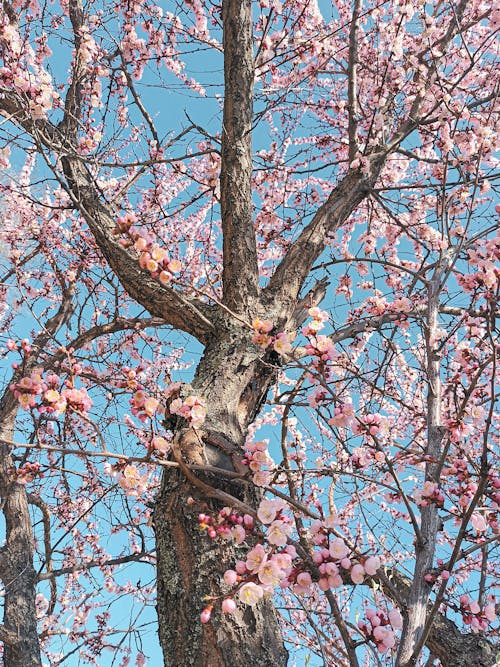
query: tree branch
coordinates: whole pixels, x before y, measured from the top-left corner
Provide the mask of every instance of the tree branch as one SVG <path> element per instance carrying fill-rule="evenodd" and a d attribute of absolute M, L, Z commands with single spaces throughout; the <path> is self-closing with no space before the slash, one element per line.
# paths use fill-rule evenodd
<path fill-rule="evenodd" d="M 353 9 L 349 37 L 349 52 L 348 75 L 348 109 L 349 113 L 348 124 L 349 150 L 349 162 L 353 161 L 358 151 L 357 138 L 357 79 L 358 57 L 358 23 L 361 6 L 361 0 L 355 0 Z"/>
<path fill-rule="evenodd" d="M 43 147 L 58 154 L 61 160 L 66 181 L 65 187 L 74 205 L 87 222 L 99 248 L 128 294 L 154 316 L 159 317 L 165 322 L 194 336 L 203 343 L 213 328 L 210 318 L 214 308 L 202 302 L 184 295 L 179 291 L 164 285 L 152 278 L 148 272 L 141 269 L 136 257 L 117 242 L 114 232 L 116 211 L 112 205 L 105 201 L 92 176 L 59 129 L 46 120 L 33 120 L 23 104 L 21 98 L 11 91 L 6 91 L 0 99 L 0 112 L 7 116 L 27 132 Z"/>
<path fill-rule="evenodd" d="M 252 164 L 251 146 L 252 140 L 254 60 L 253 55 L 253 24 L 251 0 L 223 0 L 222 7 L 224 38 L 224 69 L 225 91 L 222 137 L 222 155 L 220 180 L 223 241 L 223 300 L 231 309 L 241 313 L 245 311 L 259 293 L 256 243 L 253 219 L 252 192 L 251 186 Z"/>
<path fill-rule="evenodd" d="M 279 300 L 286 309 L 297 299 L 303 284 L 313 265 L 324 249 L 329 236 L 336 232 L 356 208 L 365 198 L 378 177 L 384 161 L 384 157 L 380 155 L 374 155 L 369 158 L 372 165 L 371 175 L 367 176 L 355 170 L 349 170 L 343 179 L 333 190 L 327 200 L 318 210 L 311 221 L 304 229 L 294 243 L 290 246 L 281 262 L 276 269 L 265 291 L 266 298 L 270 301 Z"/>
<path fill-rule="evenodd" d="M 426 646 L 441 662 L 444 667 L 492 667 L 495 663 L 498 647 L 493 644 L 481 634 L 467 633 L 460 632 L 455 623 L 442 613 L 438 613 L 435 618 L 426 641 Z M 387 574 L 389 578 L 404 599 L 408 599 L 411 585 L 411 581 L 395 569 L 391 569 Z M 390 590 L 384 588 L 385 592 L 392 598 Z"/>

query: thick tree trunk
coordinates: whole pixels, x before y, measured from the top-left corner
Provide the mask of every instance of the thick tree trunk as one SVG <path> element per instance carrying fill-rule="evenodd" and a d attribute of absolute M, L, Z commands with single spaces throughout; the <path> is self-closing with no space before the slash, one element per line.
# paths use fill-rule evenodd
<path fill-rule="evenodd" d="M 198 528 L 197 515 L 208 507 L 217 511 L 222 505 L 203 496 L 203 492 L 191 485 L 181 472 L 167 471 L 164 475 L 154 514 L 157 545 L 159 633 L 166 667 L 234 667 L 238 665 L 261 667 L 282 667 L 288 662 L 272 601 L 268 599 L 255 607 L 240 607 L 234 615 L 220 614 L 220 604 L 215 606 L 212 621 L 204 626 L 200 621 L 200 613 L 207 604 L 207 598 L 220 596 L 222 575 L 238 558 L 238 548 L 219 539 L 212 540 Z M 246 429 L 264 399 L 274 371 L 271 359 L 264 363 L 259 358 L 264 353 L 252 345 L 247 334 L 232 325 L 221 339 L 208 345 L 193 382 L 193 393 L 207 400 L 207 421 L 203 428 L 204 432 L 215 434 L 227 444 L 225 452 L 207 444 L 199 455 L 207 461 L 220 467 L 232 468 L 231 456 L 227 454 L 227 447 L 234 447 L 233 458 L 243 458 L 242 446 Z M 232 482 L 212 475 L 203 478 L 211 485 L 237 496 L 254 507 L 258 500 L 258 493 L 248 484 Z"/>
<path fill-rule="evenodd" d="M 4 644 L 3 660 L 6 667 L 41 667 L 41 662 L 36 620 L 36 573 L 33 566 L 33 539 L 30 515 L 25 487 L 12 480 L 13 461 L 9 446 L 3 443 L 2 438 L 9 441 L 13 439 L 16 408 L 12 405 L 13 397 L 8 396 L 0 405 L 0 494 L 5 520 L 5 544 L 0 551 L 0 574 L 4 587 L 4 615 L 3 624 L 0 628 L 0 639 Z"/>
<path fill-rule="evenodd" d="M 158 567 L 157 584 L 159 631 L 166 667 L 233 667 L 240 665 L 259 667 L 284 667 L 287 657 L 282 642 L 272 600 L 268 599 L 256 607 L 239 608 L 234 615 L 220 614 L 220 604 L 215 607 L 212 619 L 207 625 L 200 622 L 200 613 L 207 604 L 207 596 L 215 598 L 220 595 L 222 574 L 238 559 L 237 550 L 233 545 L 209 538 L 204 531 L 199 531 L 197 517 L 201 508 L 200 504 L 190 504 L 189 498 L 204 502 L 183 478 L 181 473 L 165 474 L 155 513 Z"/>

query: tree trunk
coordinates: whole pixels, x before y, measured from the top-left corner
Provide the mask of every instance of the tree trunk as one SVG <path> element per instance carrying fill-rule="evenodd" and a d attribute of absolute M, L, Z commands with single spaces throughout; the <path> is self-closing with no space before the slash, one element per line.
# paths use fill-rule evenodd
<path fill-rule="evenodd" d="M 6 396 L 0 405 L 0 494 L 6 526 L 5 543 L 0 552 L 0 576 L 4 585 L 4 611 L 3 624 L 0 628 L 0 639 L 4 644 L 3 660 L 6 667 L 41 667 L 41 662 L 36 620 L 36 573 L 33 566 L 33 535 L 26 491 L 24 486 L 13 481 L 12 476 L 13 461 L 10 448 L 2 439 L 11 441 L 13 437 L 16 407 L 12 396 Z"/>
<path fill-rule="evenodd" d="M 165 471 L 154 514 L 157 548 L 159 633 L 166 667 L 234 667 L 238 665 L 261 667 L 285 667 L 288 655 L 284 648 L 272 599 L 263 600 L 258 606 L 241 608 L 233 615 L 220 614 L 220 605 L 215 605 L 211 622 L 204 625 L 200 623 L 200 613 L 207 604 L 207 598 L 220 596 L 222 575 L 238 558 L 238 548 L 231 543 L 211 539 L 199 529 L 197 515 L 208 508 L 216 511 L 223 507 L 221 503 L 203 497 L 203 492 L 189 483 L 181 472 Z M 216 466 L 235 469 L 227 448 L 234 448 L 233 460 L 243 458 L 243 446 L 246 430 L 263 401 L 275 371 L 272 358 L 262 361 L 263 352 L 251 343 L 249 334 L 228 323 L 226 333 L 217 341 L 209 341 L 193 382 L 192 392 L 207 401 L 207 420 L 203 427 L 204 434 L 215 434 L 227 444 L 225 452 L 209 444 L 210 436 L 206 437 L 204 450 L 198 455 Z M 233 495 L 255 507 L 258 501 L 258 492 L 249 484 L 231 482 L 211 474 L 202 478 L 209 484 Z"/>

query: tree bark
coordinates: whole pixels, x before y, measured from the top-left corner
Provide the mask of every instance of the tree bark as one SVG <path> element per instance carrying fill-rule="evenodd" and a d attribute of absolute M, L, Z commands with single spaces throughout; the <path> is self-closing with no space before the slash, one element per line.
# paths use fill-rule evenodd
<path fill-rule="evenodd" d="M 256 241 L 254 229 L 252 195 L 252 153 L 253 93 L 254 75 L 252 1 L 248 0 L 222 0 L 224 58 L 224 78 L 225 90 L 222 135 L 222 153 L 220 181 L 221 193 L 221 212 L 223 232 L 223 294 L 225 305 L 244 314 L 258 295 L 259 284 Z"/>
<path fill-rule="evenodd" d="M 453 620 L 447 618 L 445 614 L 440 612 L 435 616 L 427 638 L 425 644 L 432 655 L 438 658 L 444 667 L 493 667 L 496 663 L 496 659 L 498 652 L 498 647 L 480 634 L 460 632 Z M 413 580 L 402 574 L 395 568 L 391 568 L 387 573 L 388 579 L 404 601 L 404 607 L 407 606 Z M 379 584 L 384 588 L 384 592 L 398 604 L 390 588 L 386 587 L 383 581 L 379 580 Z M 432 603 L 428 603 L 427 610 L 432 609 Z"/>
<path fill-rule="evenodd" d="M 24 486 L 13 481 L 12 472 L 14 465 L 10 449 L 2 440 L 13 440 L 16 410 L 12 395 L 6 395 L 0 405 L 0 495 L 5 521 L 5 544 L 0 551 L 0 574 L 4 587 L 4 609 L 3 624 L 0 628 L 0 639 L 4 644 L 3 660 L 6 667 L 41 667 L 41 662 L 36 619 L 36 574 L 33 564 L 33 536 L 27 496 Z"/>
<path fill-rule="evenodd" d="M 407 604 L 408 611 L 405 620 L 396 663 L 398 667 L 414 667 L 417 663 L 423 641 L 420 641 L 425 629 L 428 602 L 433 586 L 424 579 L 432 568 L 440 522 L 438 508 L 435 502 L 421 508 L 421 520 L 420 531 L 416 538 L 415 553 L 415 566 Z M 428 297 L 426 331 L 427 377 L 428 381 L 427 410 L 427 457 L 425 479 L 439 485 L 439 463 L 442 453 L 442 443 L 444 432 L 442 417 L 442 393 L 440 373 L 441 357 L 436 336 L 438 328 L 439 297 L 442 287 L 442 277 L 448 268 L 448 263 L 446 258 L 438 264 L 428 288 Z"/>
<path fill-rule="evenodd" d="M 207 604 L 207 598 L 220 596 L 222 574 L 238 560 L 238 548 L 219 539 L 212 540 L 198 528 L 197 514 L 208 509 L 218 511 L 223 504 L 205 497 L 185 479 L 182 472 L 164 472 L 161 490 L 157 499 L 154 515 L 157 549 L 157 569 L 159 633 L 166 667 L 234 667 L 238 665 L 261 667 L 285 667 L 288 655 L 284 648 L 272 600 L 268 598 L 255 607 L 238 608 L 234 615 L 219 614 L 220 604 L 214 610 L 213 623 L 201 624 L 200 613 Z M 249 335 L 229 323 L 221 339 L 209 342 L 194 379 L 192 391 L 207 401 L 207 421 L 203 428 L 205 443 L 198 455 L 201 459 L 221 467 L 234 469 L 234 460 L 243 458 L 243 446 L 246 430 L 265 397 L 275 371 L 271 359 L 261 360 L 263 352 L 250 342 Z M 212 486 L 229 493 L 253 507 L 257 505 L 259 493 L 250 485 L 208 475 L 202 479 Z M 227 443 L 224 451 L 209 442 L 219 439 Z"/>

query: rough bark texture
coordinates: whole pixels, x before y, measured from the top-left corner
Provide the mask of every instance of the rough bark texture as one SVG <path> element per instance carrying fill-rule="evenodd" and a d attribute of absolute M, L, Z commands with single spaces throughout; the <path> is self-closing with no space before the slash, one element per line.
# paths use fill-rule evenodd
<path fill-rule="evenodd" d="M 200 611 L 207 605 L 206 596 L 220 596 L 222 574 L 238 559 L 237 550 L 231 545 L 212 540 L 198 528 L 197 514 L 204 506 L 203 499 L 197 497 L 196 491 L 183 479 L 181 473 L 174 472 L 164 475 L 161 493 L 155 511 L 155 525 L 157 538 L 158 568 L 157 580 L 160 641 L 164 649 L 164 660 L 166 667 L 232 667 L 239 665 L 262 667 L 284 667 L 287 662 L 287 654 L 283 647 L 275 612 L 271 598 L 255 607 L 239 608 L 234 615 L 224 615 L 215 610 L 211 623 L 203 625 L 200 621 Z M 190 497 L 198 501 L 191 505 L 187 502 Z"/>
<path fill-rule="evenodd" d="M 232 309 L 243 312 L 258 294 L 258 272 L 256 242 L 254 230 L 251 179 L 252 175 L 251 134 L 253 118 L 253 86 L 254 78 L 252 0 L 223 0 L 222 7 L 224 34 L 224 69 L 225 91 L 222 134 L 221 193 L 221 211 L 224 231 L 223 242 L 223 289 L 225 303 Z"/>
<path fill-rule="evenodd" d="M 1 439 L 12 440 L 16 408 L 9 396 L 0 405 L 0 494 L 6 526 L 5 543 L 0 552 L 0 574 L 4 587 L 4 614 L 3 625 L 0 629 L 0 638 L 4 643 L 4 667 L 40 667 L 41 663 L 36 620 L 36 573 L 33 566 L 33 541 L 31 521 L 25 487 L 13 481 L 11 471 L 14 465 L 9 447 Z"/>
<path fill-rule="evenodd" d="M 454 623 L 442 615 L 438 615 L 434 622 L 429 636 L 426 643 L 427 647 L 433 655 L 437 656 L 445 667 L 493 667 L 497 662 L 498 647 L 494 647 L 489 641 L 479 635 L 460 633 Z"/>
<path fill-rule="evenodd" d="M 222 574 L 239 559 L 237 547 L 208 537 L 198 529 L 197 515 L 207 507 L 218 511 L 223 504 L 208 500 L 179 473 L 169 471 L 164 474 L 161 491 L 157 500 L 154 517 L 157 544 L 159 632 L 166 666 L 231 667 L 238 665 L 278 667 L 286 665 L 287 657 L 280 635 L 279 626 L 271 600 L 266 600 L 254 608 L 239 609 L 234 615 L 215 614 L 213 622 L 203 626 L 199 620 L 201 610 L 207 605 L 206 598 L 220 596 Z M 224 450 L 208 443 L 196 456 L 190 448 L 189 457 L 207 461 L 220 467 L 235 469 L 229 450 L 239 459 L 243 458 L 242 446 L 246 429 L 264 399 L 274 371 L 271 359 L 261 361 L 262 351 L 251 344 L 248 333 L 228 323 L 222 339 L 209 342 L 193 383 L 193 392 L 206 398 L 209 417 L 203 431 L 210 431 L 226 442 Z M 207 484 L 232 494 L 255 508 L 258 500 L 258 493 L 248 484 L 233 482 L 212 475 L 202 477 Z"/>

